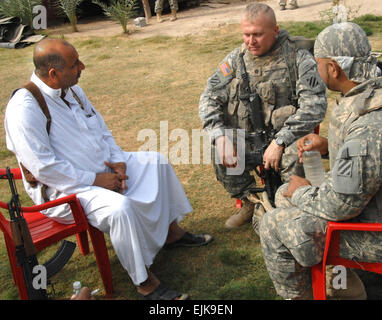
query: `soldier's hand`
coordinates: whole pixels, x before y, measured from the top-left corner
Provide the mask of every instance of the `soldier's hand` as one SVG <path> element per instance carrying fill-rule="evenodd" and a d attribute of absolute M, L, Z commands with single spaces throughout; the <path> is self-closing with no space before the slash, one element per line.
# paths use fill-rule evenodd
<path fill-rule="evenodd" d="M 234 148 L 233 144 L 229 138 L 225 136 L 219 136 L 215 141 L 216 146 L 218 154 L 222 162 L 222 165 L 229 168 L 236 167 L 238 162 L 237 153 L 236 149 Z"/>
<path fill-rule="evenodd" d="M 263 161 L 264 169 L 268 170 L 272 168 L 276 171 L 280 170 L 279 169 L 280 161 L 283 153 L 284 147 L 277 145 L 273 139 L 272 141 L 264 153 L 263 157 Z"/>
<path fill-rule="evenodd" d="M 296 189 L 297 189 L 302 186 L 311 185 L 311 183 L 307 179 L 300 177 L 296 175 L 292 175 L 290 178 L 287 189 L 283 194 L 284 197 L 288 197 L 291 198 Z"/>
<path fill-rule="evenodd" d="M 328 153 L 328 140 L 325 138 L 313 133 L 311 133 L 297 140 L 297 145 L 299 160 L 300 163 L 302 163 L 303 152 L 306 151 L 310 151 L 315 150 L 319 151 L 321 155 L 324 155 Z M 310 141 L 309 145 L 307 143 Z"/>

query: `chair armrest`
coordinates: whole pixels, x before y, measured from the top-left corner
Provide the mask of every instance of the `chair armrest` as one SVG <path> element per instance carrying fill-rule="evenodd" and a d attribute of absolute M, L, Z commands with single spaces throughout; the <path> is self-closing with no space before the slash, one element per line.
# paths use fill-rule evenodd
<path fill-rule="evenodd" d="M 87 224 L 87 220 L 80 203 L 75 194 L 72 194 L 67 196 L 38 205 L 27 207 L 21 207 L 21 212 L 37 212 L 68 203 L 71 209 L 74 220 L 77 225 L 82 224 Z M 22 179 L 22 174 L 20 168 L 11 168 L 11 172 L 14 176 L 14 180 Z M 8 203 L 3 203 L 5 202 L 0 201 L 0 208 L 8 210 Z M 6 168 L 0 168 L 0 174 L 6 174 Z"/>
<path fill-rule="evenodd" d="M 72 194 L 67 196 L 54 200 L 38 205 L 31 206 L 25 207 L 21 206 L 21 211 L 25 213 L 38 212 L 54 207 L 64 204 L 69 204 L 71 209 L 74 220 L 77 225 L 87 224 L 87 220 L 80 203 L 75 194 Z M 4 209 L 8 210 L 8 204 L 0 201 L 0 207 Z"/>
<path fill-rule="evenodd" d="M 21 211 L 26 213 L 31 212 L 38 212 L 44 210 L 64 204 L 69 204 L 71 209 L 74 220 L 77 225 L 87 224 L 87 220 L 80 203 L 78 199 L 74 193 L 70 195 L 47 202 L 40 205 L 36 205 L 28 207 L 21 207 Z"/>
<path fill-rule="evenodd" d="M 74 194 L 72 194 L 70 195 L 43 203 L 44 204 L 30 206 L 26 207 L 22 206 L 21 208 L 22 212 L 36 212 L 44 210 L 61 205 L 67 203 L 76 199 L 76 195 Z"/>
<path fill-rule="evenodd" d="M 10 168 L 11 172 L 13 175 L 15 180 L 18 180 L 22 179 L 22 175 L 21 170 L 20 168 Z M 4 168 L 0 168 L 0 175 L 5 175 L 6 173 L 6 169 Z"/>
<path fill-rule="evenodd" d="M 357 223 L 337 222 L 329 222 L 328 225 L 328 231 L 331 230 L 331 231 L 340 230 L 345 230 L 364 231 L 382 231 L 382 223 Z"/>
<path fill-rule="evenodd" d="M 0 202 L 0 208 L 2 208 L 8 210 L 8 204 L 1 201 Z"/>

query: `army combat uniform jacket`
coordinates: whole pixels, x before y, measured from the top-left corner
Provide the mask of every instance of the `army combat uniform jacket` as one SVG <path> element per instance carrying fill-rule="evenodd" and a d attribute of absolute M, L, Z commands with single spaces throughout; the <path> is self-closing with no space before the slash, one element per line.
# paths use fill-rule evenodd
<path fill-rule="evenodd" d="M 239 53 L 245 51 L 244 59 L 252 92 L 257 91 L 260 96 L 266 125 L 273 124 L 278 132 L 275 136 L 283 138 L 284 143 L 288 146 L 301 137 L 309 133 L 324 119 L 327 106 L 325 92 L 325 86 L 318 74 L 316 63 L 312 55 L 306 50 L 298 48 L 296 42 L 291 40 L 286 31 L 281 30 L 278 39 L 270 52 L 260 57 L 253 56 L 246 48 L 244 44 L 227 55 L 215 72 L 208 80 L 207 87 L 200 98 L 199 113 L 204 127 L 210 134 L 213 140 L 224 134 L 224 128 L 239 128 L 250 130 L 247 108 L 240 101 L 238 92 L 241 79 L 239 64 Z M 276 110 L 283 107 L 287 109 L 282 112 Z M 278 113 L 283 118 L 278 120 Z"/>
<path fill-rule="evenodd" d="M 296 269 L 295 260 L 301 267 L 310 267 L 320 262 L 323 254 L 327 221 L 371 222 L 382 222 L 382 194 L 381 190 L 382 176 L 382 78 L 376 78 L 358 85 L 347 93 L 334 107 L 331 115 L 328 135 L 331 170 L 326 174 L 326 178 L 319 188 L 308 186 L 299 187 L 294 193 L 290 202 L 281 196 L 286 185 L 281 186 L 277 193 L 276 208 L 265 215 L 261 223 L 260 230 L 263 251 L 269 273 L 279 294 L 286 298 L 298 297 L 310 284 L 309 268 L 305 272 Z M 340 255 L 346 258 L 366 262 L 382 262 L 382 234 L 377 232 L 342 231 L 340 237 Z"/>
<path fill-rule="evenodd" d="M 235 128 L 241 128 L 249 132 L 253 131 L 246 106 L 240 99 L 239 89 L 243 81 L 239 54 L 244 52 L 244 61 L 249 80 L 251 92 L 259 94 L 262 104 L 263 118 L 266 126 L 276 133 L 275 137 L 280 137 L 287 147 L 299 138 L 313 131 L 316 126 L 324 119 L 327 107 L 325 91 L 325 86 L 317 71 L 317 66 L 313 57 L 306 49 L 302 49 L 301 42 L 292 39 L 285 30 L 281 30 L 275 44 L 268 53 L 260 57 L 254 56 L 247 50 L 244 43 L 225 57 L 207 83 L 207 87 L 201 96 L 199 106 L 199 114 L 203 124 L 203 128 L 208 131 L 213 144 L 217 137 L 225 135 L 224 129 Z M 244 181 L 237 181 L 238 177 L 234 177 L 234 185 L 248 185 L 247 178 L 241 177 Z M 219 175 L 225 175 L 221 168 L 217 173 L 218 179 L 227 187 L 229 182 L 221 181 L 228 178 L 226 177 L 219 179 Z M 252 177 L 245 172 L 243 176 Z M 282 168 L 290 165 L 281 164 Z"/>

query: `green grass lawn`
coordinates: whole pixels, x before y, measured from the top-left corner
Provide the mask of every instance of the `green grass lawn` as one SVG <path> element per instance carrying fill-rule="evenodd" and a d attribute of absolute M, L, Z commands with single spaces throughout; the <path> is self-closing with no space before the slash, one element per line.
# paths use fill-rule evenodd
<path fill-rule="evenodd" d="M 239 25 L 230 25 L 202 36 L 170 37 L 158 37 L 141 40 L 132 40 L 128 36 L 100 37 L 72 41 L 86 67 L 80 80 L 81 85 L 96 108 L 100 111 L 120 146 L 125 150 L 136 151 L 144 144 L 136 138 L 142 129 L 151 129 L 156 132 L 159 152 L 160 121 L 167 121 L 169 134 L 178 128 L 186 130 L 191 138 L 192 129 L 202 129 L 198 114 L 198 102 L 207 80 L 221 60 L 234 48 L 242 44 Z M 224 229 L 224 221 L 236 211 L 234 201 L 216 181 L 211 164 L 204 164 L 185 164 L 173 165 L 194 209 L 181 223 L 182 227 L 192 232 L 207 232 L 213 234 L 216 240 L 206 247 L 159 252 L 151 269 L 164 282 L 180 291 L 189 293 L 192 299 L 260 299 L 281 299 L 276 294 L 266 269 L 262 255 L 259 240 L 249 224 L 234 231 Z M 0 110 L 2 117 L 0 124 L 0 167 L 17 165 L 14 156 L 6 150 L 3 123 L 5 107 L 12 91 L 28 80 L 33 70 L 32 59 L 32 46 L 18 50 L 0 49 Z M 93 254 L 83 257 L 77 250 L 69 262 L 52 280 L 56 299 L 65 299 L 71 295 L 73 282 L 78 280 L 92 289 L 101 288 L 100 298 L 104 297 L 103 288 Z M 135 288 L 120 264 L 106 235 L 112 269 L 116 299 L 137 299 Z M 18 299 L 18 294 L 13 282 L 3 238 L 0 236 L 0 299 Z M 314 38 L 324 25 L 320 23 L 314 24 L 296 23 L 280 25 L 295 34 L 304 35 Z M 370 298 L 381 298 L 377 284 L 381 282 L 381 277 L 362 273 Z M 380 21 L 373 21 L 369 27 L 372 32 L 370 38 L 374 50 L 382 50 Z M 8 185 L 3 181 L 0 187 L 0 200 L 9 201 Z M 57 246 L 39 254 L 39 262 L 44 262 L 54 254 Z M 32 204 L 19 184 L 22 205 Z M 320 129 L 325 136 L 327 125 L 327 118 Z M 175 138 L 164 151 L 170 150 L 176 143 Z M 329 94 L 330 102 L 336 95 Z M 53 293 L 50 286 L 47 291 Z"/>

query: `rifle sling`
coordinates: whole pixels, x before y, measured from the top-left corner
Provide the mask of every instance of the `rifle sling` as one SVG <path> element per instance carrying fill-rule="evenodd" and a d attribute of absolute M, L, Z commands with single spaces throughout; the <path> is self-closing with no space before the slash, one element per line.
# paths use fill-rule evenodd
<path fill-rule="evenodd" d="M 241 52 L 239 55 L 240 64 L 241 64 L 240 70 L 241 74 L 242 82 L 240 86 L 240 99 L 244 104 L 247 108 L 249 117 L 253 130 L 259 132 L 265 132 L 265 126 L 263 118 L 263 113 L 261 109 L 261 100 L 257 92 L 253 94 L 250 87 L 248 74 L 245 66 L 244 57 L 245 52 Z"/>

